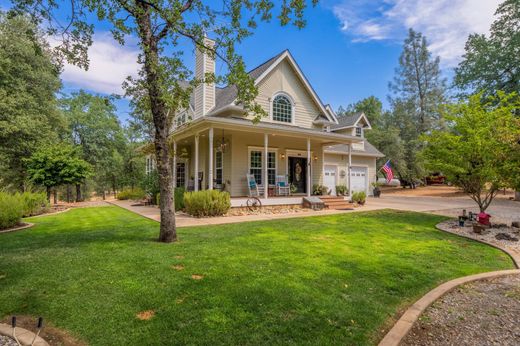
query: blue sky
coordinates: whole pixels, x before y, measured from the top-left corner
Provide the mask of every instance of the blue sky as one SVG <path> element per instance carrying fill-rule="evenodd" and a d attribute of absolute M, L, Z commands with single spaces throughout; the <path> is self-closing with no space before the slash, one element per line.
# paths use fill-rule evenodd
<path fill-rule="evenodd" d="M 276 21 L 260 25 L 254 35 L 243 42 L 238 48 L 250 69 L 254 67 L 285 49 L 289 49 L 323 101 L 332 105 L 334 109 L 372 95 L 378 96 L 386 105 L 389 82 L 393 77 L 403 41 L 410 26 L 422 32 L 428 37 L 430 48 L 435 55 L 439 55 L 444 73 L 450 77 L 463 52 L 464 44 L 468 35 L 473 32 L 487 33 L 500 0 L 326 0 L 320 2 L 318 6 L 307 11 L 308 26 L 301 30 L 291 27 L 280 27 Z M 90 50 L 91 68 L 86 72 L 67 65 L 62 76 L 65 92 L 71 92 L 82 88 L 94 93 L 108 94 L 122 92 L 120 87 L 125 77 L 137 71 L 136 57 L 138 52 L 137 47 L 131 42 L 123 48 L 113 41 L 105 26 L 101 24 L 96 27 L 95 44 Z M 117 102 L 119 116 L 123 121 L 128 119 L 128 100 L 121 100 Z M 188 51 L 185 58 L 188 65 L 193 66 L 192 52 Z"/>

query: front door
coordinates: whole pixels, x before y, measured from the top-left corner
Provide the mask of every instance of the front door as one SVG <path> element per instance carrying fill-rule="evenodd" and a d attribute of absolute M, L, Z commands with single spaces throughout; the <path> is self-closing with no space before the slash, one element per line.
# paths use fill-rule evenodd
<path fill-rule="evenodd" d="M 323 181 L 325 186 L 331 191 L 331 195 L 336 195 L 336 190 L 337 180 L 336 182 L 337 176 L 336 178 L 337 172 L 337 166 L 330 165 L 328 165 L 324 167 L 324 177 Z"/>
<path fill-rule="evenodd" d="M 296 193 L 306 193 L 307 162 L 307 158 L 293 157 L 288 158 L 289 179 L 289 183 L 293 185 L 296 189 Z"/>

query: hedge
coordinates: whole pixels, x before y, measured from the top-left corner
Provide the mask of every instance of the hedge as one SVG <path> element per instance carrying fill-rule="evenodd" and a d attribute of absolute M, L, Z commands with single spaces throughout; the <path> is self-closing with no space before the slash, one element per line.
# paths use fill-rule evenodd
<path fill-rule="evenodd" d="M 184 196 L 185 211 L 189 214 L 196 217 L 213 216 L 220 216 L 225 214 L 230 209 L 231 205 L 230 196 L 228 192 L 223 192 L 216 190 L 202 190 L 204 191 L 186 192 Z"/>
<path fill-rule="evenodd" d="M 28 192 L 12 194 L 4 192 L 0 192 L 0 229 L 10 228 L 20 223 L 22 217 L 24 217 L 41 214 L 49 208 L 49 204 L 45 193 L 34 193 Z"/>
<path fill-rule="evenodd" d="M 117 195 L 117 199 L 122 200 L 140 200 L 144 198 L 145 197 L 145 193 L 143 189 L 139 188 L 135 188 L 131 189 L 132 188 L 128 188 L 121 190 Z"/>

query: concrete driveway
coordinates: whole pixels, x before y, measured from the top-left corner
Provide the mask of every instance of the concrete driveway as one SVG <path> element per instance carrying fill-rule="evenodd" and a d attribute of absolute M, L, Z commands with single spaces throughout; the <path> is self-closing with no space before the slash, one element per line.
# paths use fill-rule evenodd
<path fill-rule="evenodd" d="M 391 194 L 387 195 L 382 194 L 381 198 L 369 198 L 367 202 L 367 209 L 382 209 L 387 208 L 410 211 L 425 212 L 455 217 L 462 214 L 463 209 L 474 212 L 479 212 L 478 208 L 475 202 L 468 197 L 442 197 L 420 196 L 396 196 Z M 492 221 L 509 223 L 512 221 L 520 221 L 520 202 L 510 200 L 506 197 L 498 195 L 486 212 L 492 215 Z"/>

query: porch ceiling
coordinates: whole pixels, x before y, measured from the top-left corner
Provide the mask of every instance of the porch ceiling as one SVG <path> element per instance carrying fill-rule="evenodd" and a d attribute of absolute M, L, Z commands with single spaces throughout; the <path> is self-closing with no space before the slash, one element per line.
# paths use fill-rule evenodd
<path fill-rule="evenodd" d="M 172 136 L 175 140 L 182 140 L 195 135 L 205 133 L 212 127 L 215 129 L 222 129 L 232 131 L 264 133 L 289 137 L 305 138 L 309 138 L 314 141 L 319 141 L 326 145 L 341 144 L 347 144 L 363 142 L 363 138 L 341 134 L 315 130 L 288 125 L 270 123 L 266 122 L 262 122 L 255 124 L 251 121 L 246 119 L 227 118 L 207 117 L 203 117 L 195 120 L 173 133 Z"/>

